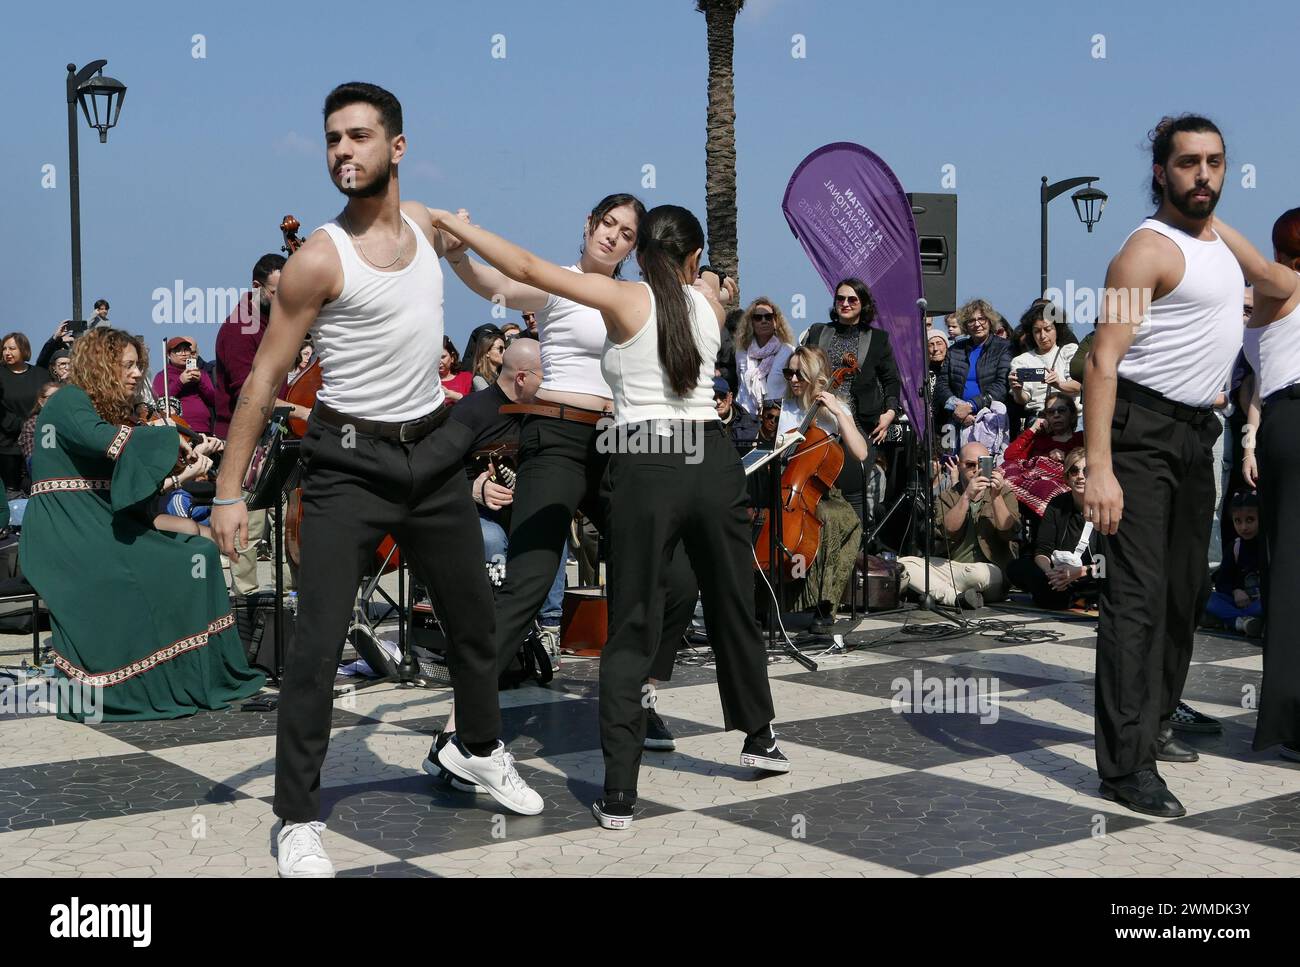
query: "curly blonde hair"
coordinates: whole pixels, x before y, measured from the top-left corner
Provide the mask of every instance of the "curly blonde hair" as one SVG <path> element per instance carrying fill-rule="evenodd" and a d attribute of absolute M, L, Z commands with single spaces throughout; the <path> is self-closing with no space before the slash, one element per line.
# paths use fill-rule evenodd
<path fill-rule="evenodd" d="M 97 326 L 75 340 L 70 356 L 70 372 L 68 382 L 79 387 L 86 392 L 96 410 L 107 423 L 122 425 L 134 423 L 134 409 L 132 396 L 124 384 L 121 358 L 128 346 L 134 346 L 140 358 L 141 372 L 147 371 L 147 353 L 142 340 L 118 329 Z"/>
<path fill-rule="evenodd" d="M 754 340 L 752 314 L 758 306 L 765 306 L 771 309 L 774 315 L 774 337 L 781 343 L 788 345 L 795 343 L 795 338 L 779 306 L 768 297 L 758 297 L 747 307 L 737 325 L 734 337 L 734 343 L 737 349 L 745 351 Z"/>
<path fill-rule="evenodd" d="M 1005 318 L 993 308 L 989 302 L 983 299 L 972 299 L 959 308 L 956 314 L 958 323 L 963 334 L 969 335 L 968 322 L 975 315 L 976 311 L 981 311 L 989 321 L 989 333 L 991 337 L 999 328 L 1007 326 Z"/>

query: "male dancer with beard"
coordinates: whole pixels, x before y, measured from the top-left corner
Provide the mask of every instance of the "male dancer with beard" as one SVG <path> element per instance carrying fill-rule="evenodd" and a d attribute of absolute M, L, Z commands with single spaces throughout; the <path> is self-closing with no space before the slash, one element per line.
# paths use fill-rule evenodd
<path fill-rule="evenodd" d="M 1226 152 L 1219 128 L 1202 116 L 1164 118 L 1152 133 L 1152 199 L 1159 209 L 1133 232 L 1109 266 L 1101 315 L 1086 369 L 1085 416 L 1088 473 L 1084 517 L 1102 532 L 1106 572 L 1101 591 L 1096 674 L 1096 753 L 1103 795 L 1137 812 L 1164 817 L 1183 816 L 1186 810 L 1158 774 L 1156 762 L 1195 762 L 1197 753 L 1174 738 L 1170 725 L 1189 667 L 1197 618 L 1205 605 L 1207 549 L 1215 496 L 1212 446 L 1221 428 L 1211 408 L 1224 387 L 1243 339 L 1241 307 L 1244 285 L 1238 261 L 1210 224 L 1225 178 Z"/>
<path fill-rule="evenodd" d="M 323 383 L 302 448 L 303 478 L 300 621 L 287 655 L 278 714 L 275 812 L 284 822 L 278 834 L 278 865 L 281 876 L 331 876 L 334 870 L 320 842 L 320 773 L 330 736 L 334 674 L 363 569 L 383 535 L 391 533 L 432 595 L 450 640 L 448 657 L 459 718 L 454 771 L 518 813 L 534 815 L 544 807 L 541 797 L 524 783 L 501 742 L 492 597 L 483 565 L 482 536 L 461 463 L 471 430 L 452 420 L 437 373 L 444 333 L 441 258 L 448 241 L 432 224 L 425 205 L 400 201 L 397 168 L 406 148 L 400 104 L 392 94 L 374 85 L 349 82 L 329 93 L 324 106 L 327 158 L 333 181 L 349 201 L 339 217 L 312 234 L 283 270 L 273 316 L 236 409 L 217 486 L 211 529 L 221 550 L 230 557 L 247 534 L 239 485 L 279 387 L 310 329 L 321 360 Z"/>

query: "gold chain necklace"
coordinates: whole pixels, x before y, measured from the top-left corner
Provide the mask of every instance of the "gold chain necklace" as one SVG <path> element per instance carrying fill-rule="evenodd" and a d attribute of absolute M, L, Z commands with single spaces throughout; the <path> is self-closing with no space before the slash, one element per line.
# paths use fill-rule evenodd
<path fill-rule="evenodd" d="M 404 254 L 402 246 L 402 242 L 404 237 L 405 221 L 403 220 L 399 229 L 399 238 L 397 244 L 397 253 L 394 259 L 384 265 L 380 265 L 372 260 L 365 252 L 357 236 L 352 232 L 348 223 L 346 214 L 343 213 L 344 227 L 364 259 L 376 269 L 386 269 L 401 260 Z"/>

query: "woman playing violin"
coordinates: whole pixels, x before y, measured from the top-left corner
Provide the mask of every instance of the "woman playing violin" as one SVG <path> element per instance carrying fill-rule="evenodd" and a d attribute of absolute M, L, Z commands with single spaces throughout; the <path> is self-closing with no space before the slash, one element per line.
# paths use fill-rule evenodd
<path fill-rule="evenodd" d="M 259 691 L 265 679 L 249 669 L 234 624 L 216 545 L 198 535 L 194 522 L 174 517 L 183 534 L 155 530 L 152 503 L 160 491 L 181 485 L 210 468 L 210 457 L 184 440 L 174 426 L 136 426 L 133 414 L 135 394 L 143 378 L 135 339 L 119 330 L 99 326 L 78 339 L 72 353 L 70 382 L 45 405 L 37 422 L 32 463 L 33 486 L 20 542 L 20 560 L 25 575 L 50 606 L 56 668 L 76 686 L 94 691 L 94 707 L 79 699 L 90 692 L 60 690 L 60 718 L 81 720 L 102 710 L 104 720 L 166 719 L 225 706 Z"/>
<path fill-rule="evenodd" d="M 817 504 L 817 516 L 823 525 L 818 553 L 807 572 L 807 578 L 795 604 L 796 608 L 815 610 L 814 631 L 820 633 L 828 630 L 847 586 L 859 548 L 862 525 L 856 513 L 838 487 L 832 487 Z M 831 388 L 831 373 L 826 356 L 820 349 L 800 346 L 791 355 L 782 371 L 789 385 L 789 393 L 783 401 L 778 433 L 783 434 L 806 424 L 810 410 L 817 408 L 813 421 L 832 436 L 838 436 L 848 453 L 848 458 L 859 463 L 867 457 L 868 443 L 853 417 Z M 852 378 L 853 372 L 840 372 L 841 381 Z"/>

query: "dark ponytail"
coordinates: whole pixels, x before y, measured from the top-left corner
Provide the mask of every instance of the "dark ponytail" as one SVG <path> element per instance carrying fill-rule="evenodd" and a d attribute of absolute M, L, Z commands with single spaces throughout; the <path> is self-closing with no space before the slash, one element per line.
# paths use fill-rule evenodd
<path fill-rule="evenodd" d="M 689 297 L 683 288 L 682 271 L 690 255 L 703 247 L 704 237 L 700 223 L 691 212 L 679 206 L 663 205 L 650 210 L 641 222 L 638 234 L 637 251 L 643 277 L 652 291 L 656 309 L 659 358 L 673 393 L 679 397 L 687 397 L 697 386 L 703 361 L 690 321 Z"/>

